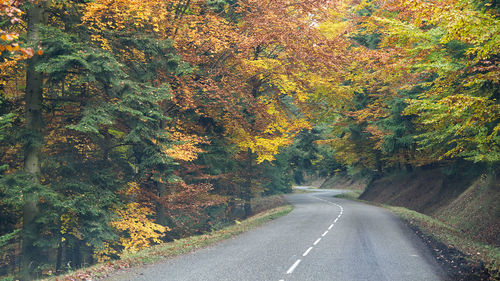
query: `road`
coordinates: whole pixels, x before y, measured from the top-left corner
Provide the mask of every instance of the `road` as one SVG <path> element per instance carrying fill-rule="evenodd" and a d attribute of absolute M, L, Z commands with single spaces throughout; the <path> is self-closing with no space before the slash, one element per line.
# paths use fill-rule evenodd
<path fill-rule="evenodd" d="M 322 190 L 310 193 L 286 195 L 287 200 L 295 206 L 294 210 L 289 214 L 248 232 L 210 247 L 152 265 L 130 270 L 109 280 L 123 280 L 220 281 L 239 281 L 243 280 L 268 281 L 298 281 L 315 280 L 320 281 L 331 280 L 348 281 L 355 280 L 380 281 L 389 280 L 400 281 L 445 280 L 444 273 L 437 264 L 422 241 L 393 214 L 381 208 L 357 202 L 332 197 L 342 191 L 336 190 Z"/>

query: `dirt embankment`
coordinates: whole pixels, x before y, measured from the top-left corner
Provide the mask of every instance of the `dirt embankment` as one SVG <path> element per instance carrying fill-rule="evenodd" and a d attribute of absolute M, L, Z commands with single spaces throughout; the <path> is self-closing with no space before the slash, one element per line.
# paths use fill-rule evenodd
<path fill-rule="evenodd" d="M 364 178 L 354 179 L 350 177 L 345 173 L 341 172 L 325 179 L 319 187 L 325 189 L 339 189 L 360 190 L 364 190 L 368 184 L 368 180 Z"/>
<path fill-rule="evenodd" d="M 326 179 L 323 177 L 318 176 L 320 175 L 314 174 L 305 174 L 304 177 L 304 182 L 300 185 L 315 187 L 313 188 L 318 188 L 324 183 Z"/>
<path fill-rule="evenodd" d="M 473 237 L 478 240 L 494 246 L 500 246 L 500 182 L 498 177 L 464 171 L 453 175 L 447 175 L 443 169 L 436 168 L 428 170 L 420 170 L 409 173 L 396 174 L 373 181 L 366 189 L 359 199 L 396 206 L 401 206 L 430 216 L 448 224 Z"/>
<path fill-rule="evenodd" d="M 500 246 L 500 178 L 493 173 L 484 173 L 484 170 L 464 167 L 457 169 L 443 168 L 421 169 L 410 172 L 394 174 L 372 181 L 358 199 L 395 206 L 403 207 L 428 216 L 411 218 L 406 221 L 434 251 L 438 260 L 447 270 L 454 280 L 500 280 L 500 258 L 498 250 Z"/>

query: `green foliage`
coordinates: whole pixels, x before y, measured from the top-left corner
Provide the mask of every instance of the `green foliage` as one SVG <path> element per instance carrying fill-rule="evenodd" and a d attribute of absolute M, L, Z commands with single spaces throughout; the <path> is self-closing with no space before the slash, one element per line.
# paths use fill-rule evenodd
<path fill-rule="evenodd" d="M 498 72 L 496 64 L 498 53 L 499 40 L 498 33 L 500 26 L 497 15 L 489 9 L 483 9 L 469 1 L 457 1 L 453 4 L 445 3 L 437 3 L 431 6 L 432 13 L 428 15 L 423 8 L 425 3 L 418 1 L 412 8 L 404 3 L 399 4 L 400 8 L 411 9 L 406 22 L 400 21 L 396 18 L 384 18 L 379 22 L 387 22 L 385 42 L 400 44 L 413 59 L 413 71 L 424 76 L 433 76 L 432 80 L 421 81 L 426 90 L 416 98 L 411 96 L 408 101 L 409 105 L 402 114 L 413 115 L 418 129 L 418 140 L 419 150 L 427 152 L 440 159 L 464 158 L 476 162 L 486 162 L 491 163 L 499 161 L 498 117 L 500 114 L 498 104 L 498 79 L 494 78 Z"/>
<path fill-rule="evenodd" d="M 0 142 L 4 140 L 5 139 L 6 129 L 10 127 L 11 127 L 11 123 L 15 115 L 12 113 L 8 113 L 0 115 Z M 6 168 L 7 170 L 8 165 L 0 163 L 0 173 L 2 173 Z M 0 100 L 0 108 L 2 108 L 2 100 Z M 0 111 L 1 112 L 4 110 Z"/>
<path fill-rule="evenodd" d="M 166 80 L 158 80 L 158 75 L 168 78 L 189 73 L 190 67 L 176 54 L 171 41 L 137 34 L 114 34 L 117 48 L 136 48 L 144 54 L 144 60 L 124 59 L 111 51 L 89 43 L 87 31 L 82 28 L 61 29 L 54 25 L 42 27 L 42 46 L 44 52 L 35 69 L 48 77 L 44 83 L 45 95 L 45 110 L 52 115 L 48 121 L 49 136 L 45 136 L 45 143 L 33 142 L 42 138 L 24 133 L 20 135 L 24 145 L 35 145 L 45 147 L 42 163 L 43 184 L 37 184 L 28 176 L 17 172 L 3 178 L 0 184 L 0 209 L 21 210 L 25 198 L 36 198 L 38 205 L 34 228 L 36 232 L 22 234 L 33 238 L 37 259 L 41 262 L 40 266 L 55 264 L 69 264 L 73 267 L 81 267 L 82 259 L 91 260 L 94 249 L 102 248 L 103 242 L 111 243 L 118 238 L 109 222 L 114 218 L 116 208 L 128 200 L 122 191 L 128 182 L 140 179 L 149 183 L 152 191 L 156 192 L 152 183 L 171 180 L 175 162 L 163 151 L 171 142 L 164 125 L 170 120 L 165 114 L 163 106 L 170 98 L 171 87 Z M 6 113 L 0 120 L 0 134 L 2 138 L 14 115 Z M 12 231 L 12 224 L 2 223 L 2 231 Z M 58 247 L 63 253 L 55 261 L 53 253 Z M 32 266 L 39 266 L 35 260 Z M 7 213 L 1 217 L 8 219 Z"/>
<path fill-rule="evenodd" d="M 353 35 L 352 38 L 354 41 L 363 46 L 373 50 L 378 48 L 381 41 L 381 34 L 377 33 L 367 33 L 367 31 L 363 29 L 359 31 L 359 33 Z"/>
<path fill-rule="evenodd" d="M 242 15 L 240 12 L 236 12 L 236 11 L 239 6 L 238 0 L 207 0 L 207 5 L 212 9 L 218 14 L 231 21 L 236 22 L 241 19 Z"/>
<path fill-rule="evenodd" d="M 322 177 L 326 177 L 334 173 L 336 169 L 341 169 L 341 165 L 335 160 L 335 150 L 330 146 L 318 143 L 318 141 L 323 140 L 331 133 L 326 126 L 318 126 L 310 130 L 303 130 L 297 135 L 294 142 L 291 146 L 284 149 L 281 157 L 286 157 L 290 171 L 296 184 L 301 184 L 305 181 L 304 176 L 313 176 L 318 175 Z"/>
<path fill-rule="evenodd" d="M 5 130 L 11 126 L 12 119 L 14 118 L 14 114 L 12 113 L 8 113 L 0 116 L 0 141 L 2 141 L 5 137 Z M 1 99 L 0 101 L 0 107 L 2 104 Z"/>
<path fill-rule="evenodd" d="M 0 238 L 0 248 L 4 247 L 5 246 L 14 238 L 20 233 L 20 229 L 17 229 L 7 234 L 1 235 Z"/>
<path fill-rule="evenodd" d="M 288 155 L 285 153 L 280 153 L 273 162 L 270 163 L 266 162 L 262 164 L 264 183 L 265 195 L 288 193 L 292 191 L 292 179 L 290 171 L 290 161 Z"/>
<path fill-rule="evenodd" d="M 447 158 L 459 157 L 476 162 L 488 162 L 492 163 L 500 161 L 500 140 L 499 131 L 500 127 L 498 118 L 500 111 L 498 104 L 480 97 L 471 97 L 463 95 L 455 95 L 439 100 L 431 100 L 425 99 L 413 101 L 405 112 L 407 114 L 414 114 L 418 115 L 418 121 L 426 131 L 421 133 L 418 137 L 421 150 L 434 151 L 438 157 L 442 159 Z"/>

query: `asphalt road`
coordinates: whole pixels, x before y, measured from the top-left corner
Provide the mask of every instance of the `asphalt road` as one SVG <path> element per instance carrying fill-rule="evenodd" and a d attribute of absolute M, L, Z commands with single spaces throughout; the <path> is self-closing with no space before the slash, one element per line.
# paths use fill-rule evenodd
<path fill-rule="evenodd" d="M 335 190 L 324 190 L 311 193 L 287 195 L 286 199 L 296 207 L 289 215 L 277 219 L 258 228 L 210 247 L 156 264 L 128 270 L 121 275 L 115 276 L 108 280 L 122 280 L 225 281 L 255 280 L 260 281 L 297 281 L 316 280 L 320 281 L 333 280 L 346 281 L 357 280 L 378 281 L 391 280 L 398 281 L 445 280 L 444 273 L 437 264 L 422 241 L 394 215 L 383 208 L 331 197 L 343 191 Z"/>

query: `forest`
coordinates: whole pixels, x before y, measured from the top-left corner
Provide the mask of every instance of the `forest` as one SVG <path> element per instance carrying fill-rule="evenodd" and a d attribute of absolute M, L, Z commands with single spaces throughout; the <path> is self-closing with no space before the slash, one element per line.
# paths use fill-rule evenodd
<path fill-rule="evenodd" d="M 394 171 L 433 166 L 479 167 L 492 175 L 498 172 L 500 160 L 499 86 L 500 72 L 500 4 L 495 0 L 101 0 L 0 0 L 0 275 L 30 280 L 101 262 L 160 243 L 217 229 L 253 214 L 250 202 L 254 197 L 291 192 L 292 184 L 304 182 L 304 175 L 328 176 L 340 172 L 359 177 L 377 178 Z"/>

